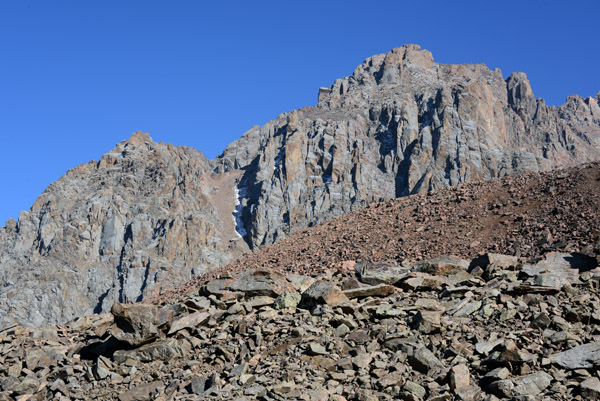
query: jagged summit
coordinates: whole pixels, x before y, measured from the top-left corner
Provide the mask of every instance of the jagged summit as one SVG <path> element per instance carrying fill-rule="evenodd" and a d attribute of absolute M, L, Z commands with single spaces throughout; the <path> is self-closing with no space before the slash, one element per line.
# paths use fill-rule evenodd
<path fill-rule="evenodd" d="M 542 99 L 535 99 L 525 73 L 514 73 L 505 80 L 500 69 L 491 70 L 483 64 L 452 65 L 435 63 L 430 52 L 415 45 L 407 45 L 367 59 L 350 76 L 338 79 L 327 89 L 320 88 L 318 105 L 283 114 L 259 129 L 253 129 L 228 147 L 213 163 L 218 171 L 246 170 L 240 185 L 240 192 L 247 194 L 242 212 L 249 243 L 252 247 L 268 244 L 298 229 L 359 208 L 373 201 L 412 194 L 469 181 L 483 180 L 529 171 L 539 171 L 597 159 L 600 146 L 600 109 L 595 98 L 569 97 L 561 107 L 548 107 Z"/>
<path fill-rule="evenodd" d="M 338 79 L 327 89 L 320 89 L 318 105 L 285 113 L 261 127 L 251 128 L 214 160 L 207 160 L 201 152 L 187 147 L 153 142 L 148 134 L 137 132 L 96 161 L 80 165 L 49 186 L 29 210 L 0 228 L 0 284 L 5 290 L 0 293 L 0 324 L 16 321 L 36 325 L 51 322 L 62 322 L 91 311 L 106 311 L 114 301 L 134 302 L 234 259 L 246 251 L 270 244 L 295 232 L 379 201 L 449 186 L 528 172 L 537 172 L 599 159 L 600 152 L 600 94 L 595 98 L 569 97 L 561 107 L 550 107 L 534 96 L 525 74 L 515 73 L 504 79 L 499 69 L 491 70 L 482 64 L 451 65 L 435 63 L 431 53 L 415 45 L 406 45 L 369 58 L 350 76 Z"/>

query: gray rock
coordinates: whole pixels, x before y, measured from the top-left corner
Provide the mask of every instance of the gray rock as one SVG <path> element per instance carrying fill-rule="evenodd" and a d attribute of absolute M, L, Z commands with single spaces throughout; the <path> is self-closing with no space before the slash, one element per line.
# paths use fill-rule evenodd
<path fill-rule="evenodd" d="M 403 267 L 392 264 L 385 264 L 379 263 L 379 264 L 364 262 L 359 262 L 354 265 L 354 269 L 357 271 L 360 280 L 364 283 L 375 285 L 384 284 L 389 284 L 394 285 L 402 279 L 407 277 L 411 269 L 407 267 Z"/>
<path fill-rule="evenodd" d="M 426 390 L 422 386 L 417 383 L 411 381 L 407 381 L 403 386 L 403 390 L 404 390 L 409 393 L 414 397 L 418 399 L 422 399 L 424 398 L 426 394 Z"/>
<path fill-rule="evenodd" d="M 378 296 L 383 297 L 392 294 L 396 289 L 395 287 L 390 285 L 384 284 L 377 285 L 344 290 L 343 293 L 349 298 L 362 298 L 372 296 Z"/>
<path fill-rule="evenodd" d="M 504 380 L 499 380 L 491 383 L 488 388 L 489 392 L 503 398 L 511 398 L 512 396 L 515 385 L 511 380 L 507 379 L 502 379 Z"/>
<path fill-rule="evenodd" d="M 119 350 L 114 353 L 113 358 L 116 363 L 123 363 L 129 359 L 142 362 L 163 361 L 167 361 L 176 358 L 180 358 L 184 356 L 184 352 L 179 342 L 174 339 L 168 339 L 170 340 L 158 341 L 147 344 L 135 349 L 127 351 Z"/>
<path fill-rule="evenodd" d="M 594 342 L 572 348 L 563 352 L 558 353 L 551 356 L 547 359 L 548 363 L 556 364 L 563 368 L 572 370 L 579 369 L 584 369 L 591 368 L 600 364 L 600 342 Z"/>
<path fill-rule="evenodd" d="M 441 330 L 441 312 L 437 311 L 423 311 L 418 312 L 415 316 L 413 320 L 413 325 L 416 329 L 425 334 L 430 334 L 438 332 Z"/>
<path fill-rule="evenodd" d="M 213 280 L 207 283 L 205 287 L 207 292 L 213 294 L 220 294 L 230 292 L 238 292 L 243 294 L 248 297 L 261 296 L 266 296 L 276 298 L 281 294 L 285 292 L 296 292 L 295 286 L 287 280 L 285 276 L 280 273 L 266 269 L 259 269 L 245 272 L 234 279 L 224 278 Z"/>
<path fill-rule="evenodd" d="M 18 395 L 28 394 L 32 394 L 36 392 L 40 384 L 39 380 L 35 378 L 31 377 L 26 377 L 21 380 L 17 385 L 12 388 L 12 392 Z"/>
<path fill-rule="evenodd" d="M 430 350 L 425 347 L 421 347 L 415 351 L 413 357 L 409 359 L 409 362 L 414 369 L 422 373 L 430 375 L 442 369 L 444 366 L 440 361 Z"/>
<path fill-rule="evenodd" d="M 450 384 L 451 388 L 455 390 L 459 388 L 470 386 L 470 377 L 469 368 L 464 364 L 460 364 L 452 367 L 450 371 Z"/>
<path fill-rule="evenodd" d="M 513 395 L 522 396 L 533 396 L 537 395 L 549 387 L 553 380 L 552 376 L 545 372 L 541 371 L 524 376 L 519 377 L 512 379 L 514 386 L 512 391 Z"/>
<path fill-rule="evenodd" d="M 583 381 L 580 385 L 580 392 L 583 399 L 590 400 L 600 400 L 600 380 L 596 377 L 592 377 Z"/>
<path fill-rule="evenodd" d="M 171 324 L 173 313 L 170 309 L 160 309 L 154 305 L 146 304 L 122 304 L 117 302 L 113 306 L 111 310 L 116 325 L 113 329 L 112 333 L 115 338 L 132 346 L 138 346 L 153 340 L 159 335 L 159 331 L 158 327 Z"/>
<path fill-rule="evenodd" d="M 292 307 L 296 307 L 300 302 L 302 297 L 300 293 L 294 292 L 284 292 L 279 295 L 275 301 L 275 307 L 278 309 L 283 309 Z"/>
<path fill-rule="evenodd" d="M 326 349 L 321 344 L 312 342 L 308 344 L 308 350 L 311 355 L 328 355 L 328 353 Z"/>
<path fill-rule="evenodd" d="M 170 335 L 180 330 L 187 328 L 192 328 L 192 329 L 205 322 L 210 318 L 210 313 L 206 312 L 202 312 L 198 311 L 183 317 L 177 320 L 172 323 L 168 333 Z"/>
<path fill-rule="evenodd" d="M 153 382 L 140 384 L 133 388 L 118 395 L 119 401 L 150 401 L 156 398 L 155 394 L 162 388 L 164 389 L 164 384 L 159 381 Z"/>

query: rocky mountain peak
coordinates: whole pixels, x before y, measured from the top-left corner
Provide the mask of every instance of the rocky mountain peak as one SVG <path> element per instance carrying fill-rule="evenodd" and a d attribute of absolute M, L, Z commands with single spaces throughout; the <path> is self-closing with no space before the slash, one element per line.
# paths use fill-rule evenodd
<path fill-rule="evenodd" d="M 368 58 L 349 76 L 338 79 L 328 88 L 320 89 L 318 105 L 284 113 L 263 126 L 251 128 L 213 160 L 207 160 L 201 152 L 187 147 L 153 142 L 148 134 L 137 132 L 96 161 L 77 166 L 47 188 L 30 209 L 0 229 L 0 283 L 6 291 L 0 292 L 0 323 L 16 321 L 36 325 L 51 322 L 62 322 L 91 311 L 107 311 L 113 303 L 138 301 L 231 260 L 252 249 L 271 244 L 298 231 L 377 202 L 459 184 L 560 167 L 598 159 L 600 152 L 600 111 L 597 98 L 569 97 L 563 106 L 550 107 L 535 97 L 525 74 L 515 73 L 505 80 L 501 71 L 481 64 L 454 65 L 435 63 L 430 52 L 415 45 L 407 45 Z"/>
<path fill-rule="evenodd" d="M 349 76 L 338 79 L 328 88 L 320 88 L 318 105 L 283 115 L 259 129 L 254 127 L 239 141 L 231 144 L 214 162 L 217 171 L 244 170 L 244 175 L 238 187 L 241 207 L 240 216 L 251 248 L 269 244 L 299 229 L 364 206 L 370 202 L 427 191 L 446 186 L 531 171 L 538 171 L 597 159 L 600 148 L 600 125 L 597 119 L 597 102 L 569 99 L 561 107 L 549 107 L 540 99 L 536 99 L 525 73 L 514 73 L 505 80 L 500 69 L 491 70 L 483 64 L 452 65 L 435 63 L 431 53 L 415 45 L 406 45 L 368 58 Z"/>
<path fill-rule="evenodd" d="M 41 194 L 28 212 L 21 212 L 18 222 L 11 221 L 0 231 L 0 261 L 3 267 L 0 278 L 9 290 L 0 294 L 0 311 L 11 319 L 37 324 L 49 321 L 64 321 L 85 313 L 108 310 L 114 301 L 133 302 L 166 287 L 178 284 L 209 268 L 219 266 L 246 251 L 247 247 L 236 233 L 232 213 L 235 201 L 233 175 L 213 179 L 208 161 L 198 150 L 154 142 L 147 133 L 137 132 L 100 158 L 70 170 Z"/>
<path fill-rule="evenodd" d="M 142 144 L 146 142 L 153 142 L 152 138 L 150 136 L 148 132 L 144 133 L 140 131 L 137 131 L 133 133 L 132 134 L 127 142 L 128 144 L 133 145 L 137 145 Z"/>

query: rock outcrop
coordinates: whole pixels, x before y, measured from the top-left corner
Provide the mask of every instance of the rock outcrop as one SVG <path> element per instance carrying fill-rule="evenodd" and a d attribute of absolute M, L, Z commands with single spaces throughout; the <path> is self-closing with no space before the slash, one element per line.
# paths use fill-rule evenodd
<path fill-rule="evenodd" d="M 0 326 L 13 322 L 35 325 L 64 322 L 87 313 L 108 311 L 115 301 L 133 303 L 237 258 L 243 253 L 274 242 L 297 231 L 363 207 L 370 203 L 472 181 L 545 170 L 597 159 L 600 155 L 600 94 L 594 98 L 569 97 L 561 107 L 548 107 L 543 100 L 535 98 L 525 74 L 515 73 L 505 80 L 499 70 L 490 70 L 484 65 L 447 65 L 435 63 L 430 52 L 410 44 L 367 59 L 351 76 L 336 80 L 331 87 L 320 89 L 318 105 L 286 113 L 262 127 L 253 127 L 214 160 L 208 160 L 196 150 L 153 142 L 148 135 L 137 133 L 100 159 L 77 167 L 48 187 L 28 212 L 22 212 L 17 221 L 10 219 L 0 231 Z"/>

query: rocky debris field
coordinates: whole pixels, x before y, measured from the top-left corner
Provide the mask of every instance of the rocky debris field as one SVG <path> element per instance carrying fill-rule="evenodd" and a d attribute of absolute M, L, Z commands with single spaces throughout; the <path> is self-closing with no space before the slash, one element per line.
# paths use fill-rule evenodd
<path fill-rule="evenodd" d="M 363 260 L 373 262 L 409 263 L 418 260 L 450 255 L 469 259 L 486 252 L 509 254 L 527 259 L 540 257 L 549 252 L 588 252 L 591 245 L 600 240 L 600 163 L 593 163 L 573 168 L 466 184 L 379 203 L 374 203 L 363 209 L 302 231 L 273 245 L 266 246 L 234 262 L 212 271 L 162 295 L 159 299 L 181 296 L 225 272 L 237 272 L 260 268 L 310 275 L 321 274 L 347 260 Z"/>
<path fill-rule="evenodd" d="M 32 329 L 13 326 L 0 330 L 0 400 L 68 400 L 101 399 L 127 401 L 140 400 L 363 400 L 600 400 L 600 293 L 600 242 L 588 247 L 586 254 L 550 252 L 535 261 L 490 252 L 469 260 L 447 257 L 419 261 L 411 264 L 360 262 L 349 261 L 314 277 L 263 269 L 221 275 L 183 297 L 150 304 L 114 304 L 111 313 L 81 317 L 67 325 Z"/>

